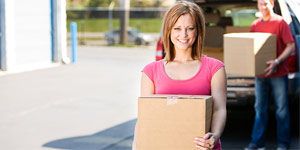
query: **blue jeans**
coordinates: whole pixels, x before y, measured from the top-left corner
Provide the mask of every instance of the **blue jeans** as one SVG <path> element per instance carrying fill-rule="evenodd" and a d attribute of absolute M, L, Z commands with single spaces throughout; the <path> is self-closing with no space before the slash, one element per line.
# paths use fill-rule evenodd
<path fill-rule="evenodd" d="M 288 147 L 290 143 L 290 124 L 288 98 L 287 93 L 288 85 L 288 79 L 286 75 L 282 77 L 268 78 L 255 78 L 255 96 L 256 98 L 254 107 L 255 109 L 255 120 L 252 132 L 252 140 L 250 144 L 252 144 L 260 147 L 264 146 L 266 130 L 268 119 L 268 110 L 270 98 L 270 93 L 274 94 L 273 95 L 276 107 L 277 132 L 277 142 L 278 146 Z"/>

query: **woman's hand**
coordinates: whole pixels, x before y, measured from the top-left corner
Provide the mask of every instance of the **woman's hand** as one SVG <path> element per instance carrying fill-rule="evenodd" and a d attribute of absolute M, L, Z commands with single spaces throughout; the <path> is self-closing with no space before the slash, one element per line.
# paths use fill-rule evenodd
<path fill-rule="evenodd" d="M 196 137 L 194 140 L 195 145 L 196 143 L 196 147 L 197 149 L 206 150 L 212 150 L 215 145 L 216 144 L 218 140 L 217 136 L 212 133 L 208 132 L 203 138 L 200 137 Z"/>

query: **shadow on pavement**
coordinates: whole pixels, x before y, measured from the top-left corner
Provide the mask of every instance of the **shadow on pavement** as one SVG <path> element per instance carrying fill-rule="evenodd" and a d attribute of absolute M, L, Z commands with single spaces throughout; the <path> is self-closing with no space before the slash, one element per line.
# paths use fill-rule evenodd
<path fill-rule="evenodd" d="M 131 150 L 131 146 L 133 138 L 135 123 L 136 123 L 136 119 L 132 119 L 134 120 L 131 120 L 121 124 L 107 129 L 91 135 L 81 136 L 55 140 L 47 143 L 42 146 L 45 147 L 53 148 L 68 149 L 89 149 L 106 150 L 110 149 L 111 150 L 121 150 L 119 149 L 126 150 Z"/>
<path fill-rule="evenodd" d="M 43 145 L 44 147 L 66 149 L 86 149 L 109 150 L 131 150 L 131 145 L 132 143 L 135 124 L 137 120 L 134 119 L 121 124 L 99 132 L 92 135 L 74 137 L 56 140 L 50 142 Z M 240 110 L 228 110 L 228 116 L 226 126 L 223 134 L 221 139 L 222 143 L 222 147 L 224 150 L 241 149 L 248 145 L 251 139 L 251 132 L 253 124 L 255 112 L 251 109 L 242 109 Z M 291 114 L 291 139 L 291 145 L 290 149 L 299 149 L 299 110 L 297 106 L 297 109 L 292 109 Z M 267 134 L 266 138 L 266 149 L 276 149 L 276 121 L 274 113 L 271 110 L 270 114 Z"/>

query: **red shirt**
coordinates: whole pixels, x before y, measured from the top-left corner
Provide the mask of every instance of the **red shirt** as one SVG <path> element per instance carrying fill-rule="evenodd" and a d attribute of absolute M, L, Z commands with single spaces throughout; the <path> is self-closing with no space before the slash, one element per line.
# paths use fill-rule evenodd
<path fill-rule="evenodd" d="M 295 41 L 294 40 L 290 30 L 289 26 L 284 20 L 282 17 L 276 14 L 275 14 L 267 21 L 263 21 L 262 18 L 260 18 L 256 20 L 252 23 L 251 30 L 249 31 L 254 32 L 258 32 L 271 33 L 276 35 L 277 41 L 277 57 L 281 55 L 285 48 L 287 43 Z M 279 66 L 277 68 L 277 72 L 274 73 L 267 77 L 279 77 L 289 74 L 288 73 L 288 63 L 287 58 L 285 61 L 281 62 Z M 258 76 L 261 77 L 265 77 L 267 76 L 261 75 L 263 76 Z"/>

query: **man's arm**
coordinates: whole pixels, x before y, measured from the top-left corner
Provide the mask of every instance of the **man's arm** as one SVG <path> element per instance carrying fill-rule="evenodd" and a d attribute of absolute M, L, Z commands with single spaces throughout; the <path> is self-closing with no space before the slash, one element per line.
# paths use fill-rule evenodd
<path fill-rule="evenodd" d="M 275 60 L 271 60 L 267 62 L 266 62 L 268 66 L 269 67 L 265 69 L 265 75 L 268 76 L 275 72 L 277 67 L 279 64 L 280 63 L 284 61 L 294 52 L 295 48 L 295 44 L 294 42 L 290 42 L 286 44 L 286 47 L 283 52 L 278 58 L 277 56 L 277 63 Z"/>

